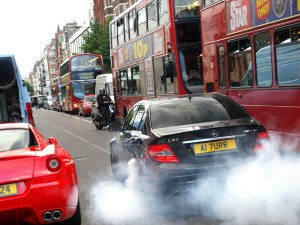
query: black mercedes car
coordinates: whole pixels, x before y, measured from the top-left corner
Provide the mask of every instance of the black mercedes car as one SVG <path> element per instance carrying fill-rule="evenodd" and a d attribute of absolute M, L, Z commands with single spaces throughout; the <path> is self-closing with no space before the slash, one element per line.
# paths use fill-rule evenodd
<path fill-rule="evenodd" d="M 262 150 L 270 141 L 267 130 L 247 113 L 245 109 L 229 97 L 218 93 L 209 93 L 196 96 L 192 95 L 172 98 L 142 100 L 134 105 L 125 119 L 124 124 L 116 123 L 110 123 L 109 131 L 117 131 L 116 136 L 110 141 L 110 152 L 112 171 L 116 179 L 123 181 L 128 177 L 126 166 L 130 159 L 134 158 L 137 163 L 140 184 L 144 190 L 154 190 L 166 193 L 177 193 L 190 187 L 202 177 L 210 175 L 219 175 L 232 168 L 243 163 L 248 159 L 255 156 L 257 152 Z"/>

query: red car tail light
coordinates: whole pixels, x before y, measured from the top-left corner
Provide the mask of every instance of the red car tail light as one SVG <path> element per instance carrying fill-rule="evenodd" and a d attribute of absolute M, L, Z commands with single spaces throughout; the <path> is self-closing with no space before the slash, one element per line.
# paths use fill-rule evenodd
<path fill-rule="evenodd" d="M 52 172 L 56 172 L 60 170 L 61 166 L 61 161 L 59 157 L 55 155 L 50 155 L 52 156 L 49 156 L 46 162 L 47 169 Z"/>
<path fill-rule="evenodd" d="M 262 150 L 266 147 L 266 145 L 270 143 L 270 139 L 269 135 L 267 131 L 262 131 L 264 132 L 259 132 L 257 137 L 254 149 L 254 152 L 258 152 Z"/>
<path fill-rule="evenodd" d="M 148 148 L 148 152 L 151 157 L 155 160 L 161 163 L 178 163 L 179 161 L 179 160 L 175 154 L 173 152 L 168 144 L 158 144 L 156 145 L 149 145 Z"/>
<path fill-rule="evenodd" d="M 35 126 L 34 121 L 32 110 L 31 104 L 30 103 L 26 103 L 26 107 L 27 115 L 28 123 L 32 125 L 33 126 Z"/>

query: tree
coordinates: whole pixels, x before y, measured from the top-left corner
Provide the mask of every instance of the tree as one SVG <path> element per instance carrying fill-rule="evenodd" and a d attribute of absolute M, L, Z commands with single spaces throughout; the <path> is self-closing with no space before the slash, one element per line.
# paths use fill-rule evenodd
<path fill-rule="evenodd" d="M 91 22 L 90 24 L 90 28 L 87 32 L 83 37 L 84 42 L 82 46 L 81 45 L 81 50 L 85 53 L 93 53 L 102 55 L 104 64 L 104 69 L 106 73 L 110 73 L 111 71 L 110 53 L 109 32 L 109 22 L 111 21 L 112 17 L 111 17 L 106 20 L 106 23 L 102 26 L 100 25 L 98 21 Z"/>
<path fill-rule="evenodd" d="M 29 84 L 26 80 L 25 83 L 28 93 L 32 93 L 30 94 L 34 93 L 34 89 L 30 84 L 30 82 Z"/>

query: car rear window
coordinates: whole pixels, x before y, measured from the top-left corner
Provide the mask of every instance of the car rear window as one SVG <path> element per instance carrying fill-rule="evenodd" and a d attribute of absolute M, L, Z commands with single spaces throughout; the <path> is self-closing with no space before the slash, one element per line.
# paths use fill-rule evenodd
<path fill-rule="evenodd" d="M 0 130 L 0 137 L 1 135 L 0 142 L 0 152 L 14 150 L 23 148 L 27 148 L 29 147 L 30 139 L 30 131 L 25 129 L 10 129 L 8 130 Z"/>
<path fill-rule="evenodd" d="M 250 118 L 250 117 L 243 108 L 229 98 L 195 98 L 190 101 L 189 100 L 177 102 L 177 101 L 172 102 L 162 105 L 156 105 L 151 107 L 151 123 L 153 129 L 190 124 L 202 123 L 216 121 L 228 120 L 233 119 Z"/>

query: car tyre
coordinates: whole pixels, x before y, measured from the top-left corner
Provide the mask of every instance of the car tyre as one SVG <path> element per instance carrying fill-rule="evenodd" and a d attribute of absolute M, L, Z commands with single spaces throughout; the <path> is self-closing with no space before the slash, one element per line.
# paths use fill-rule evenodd
<path fill-rule="evenodd" d="M 78 199 L 78 202 L 75 213 L 74 214 L 71 218 L 68 219 L 54 224 L 61 225 L 81 225 L 81 215 L 80 202 Z"/>

